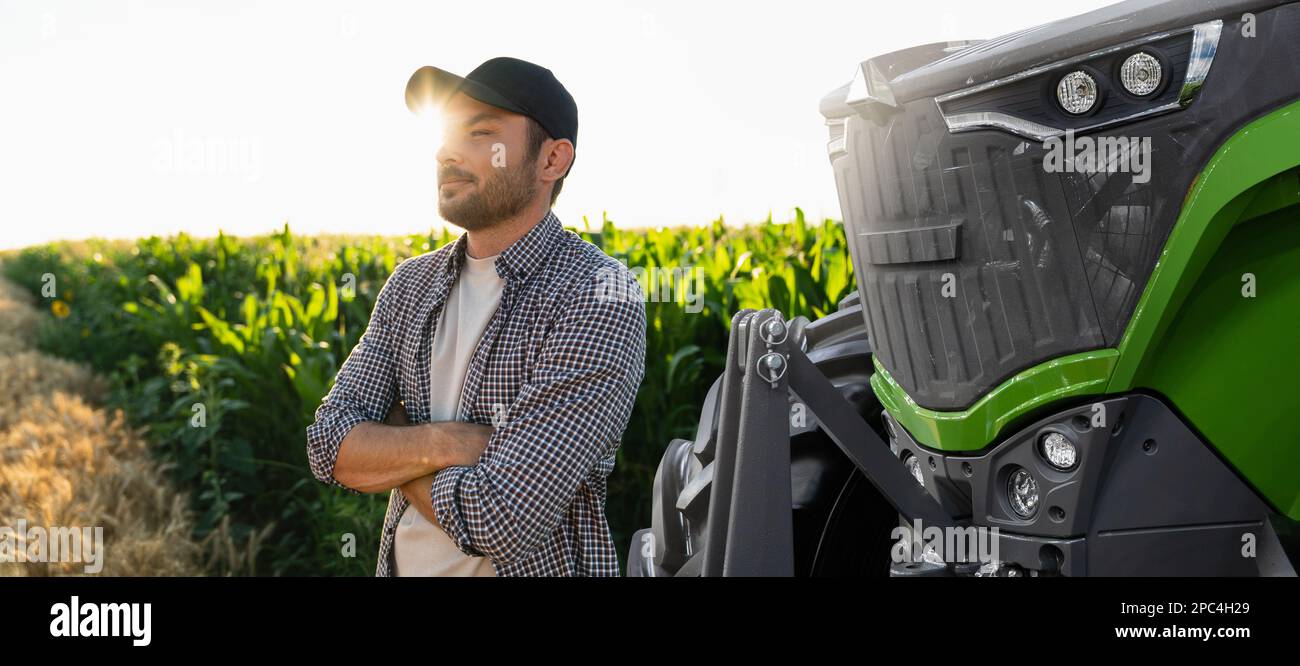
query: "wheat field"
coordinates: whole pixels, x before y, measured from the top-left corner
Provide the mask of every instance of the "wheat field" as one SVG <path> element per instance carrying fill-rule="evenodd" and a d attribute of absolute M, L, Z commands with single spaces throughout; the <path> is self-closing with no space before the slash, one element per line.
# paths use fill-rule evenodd
<path fill-rule="evenodd" d="M 202 545 L 191 540 L 192 520 L 186 496 L 165 482 L 167 470 L 150 456 L 141 433 L 128 427 L 120 411 L 110 413 L 101 407 L 107 384 L 83 366 L 45 355 L 31 348 L 43 315 L 35 310 L 29 295 L 8 282 L 0 281 L 0 525 L 15 526 L 21 520 L 30 526 L 103 527 L 103 576 L 187 576 L 201 573 Z M 82 562 L 19 562 L 0 562 L 0 576 L 85 575 Z"/>

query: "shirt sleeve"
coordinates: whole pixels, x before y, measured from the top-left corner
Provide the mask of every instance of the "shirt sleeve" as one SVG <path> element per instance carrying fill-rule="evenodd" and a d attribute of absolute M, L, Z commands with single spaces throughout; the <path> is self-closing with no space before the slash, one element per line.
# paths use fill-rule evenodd
<path fill-rule="evenodd" d="M 342 484 L 334 476 L 334 469 L 342 441 L 355 425 L 364 421 L 382 422 L 397 392 L 396 379 L 397 339 L 393 309 L 403 264 L 399 264 L 381 289 L 364 332 L 336 375 L 334 384 L 315 413 L 315 421 L 307 429 L 307 455 L 312 474 L 319 480 L 356 494 L 360 492 Z"/>
<path fill-rule="evenodd" d="M 621 267 L 599 271 L 562 310 L 544 343 L 530 377 L 508 409 L 503 423 L 495 429 L 477 465 L 447 467 L 436 473 L 431 493 L 434 511 L 440 525 L 463 552 L 508 564 L 528 556 L 556 529 L 579 486 L 601 460 L 615 451 L 629 419 L 644 372 L 646 315 L 640 287 L 629 271 Z M 618 289 L 609 289 L 611 280 L 622 281 Z"/>

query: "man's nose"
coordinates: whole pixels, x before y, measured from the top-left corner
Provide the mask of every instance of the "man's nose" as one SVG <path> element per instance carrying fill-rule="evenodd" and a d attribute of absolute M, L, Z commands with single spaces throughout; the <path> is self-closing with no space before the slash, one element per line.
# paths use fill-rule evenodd
<path fill-rule="evenodd" d="M 436 163 L 440 166 L 450 163 L 459 163 L 459 155 L 450 144 L 448 141 L 443 141 L 436 152 L 435 157 Z"/>

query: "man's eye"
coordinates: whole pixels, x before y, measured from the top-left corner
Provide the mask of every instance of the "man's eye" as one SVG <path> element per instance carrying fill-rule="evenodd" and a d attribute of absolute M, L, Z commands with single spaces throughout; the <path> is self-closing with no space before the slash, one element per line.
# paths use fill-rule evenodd
<path fill-rule="evenodd" d="M 486 136 L 492 133 L 486 130 L 476 130 L 471 132 L 471 136 Z"/>

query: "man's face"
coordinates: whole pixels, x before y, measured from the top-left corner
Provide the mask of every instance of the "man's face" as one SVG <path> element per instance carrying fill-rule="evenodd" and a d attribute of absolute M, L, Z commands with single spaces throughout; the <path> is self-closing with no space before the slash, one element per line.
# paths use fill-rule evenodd
<path fill-rule="evenodd" d="M 438 212 L 444 220 L 470 231 L 488 228 L 521 212 L 536 196 L 539 188 L 536 159 L 529 159 L 527 147 L 527 120 L 524 116 L 480 102 L 458 91 L 449 101 L 444 110 L 443 144 L 437 153 Z"/>

